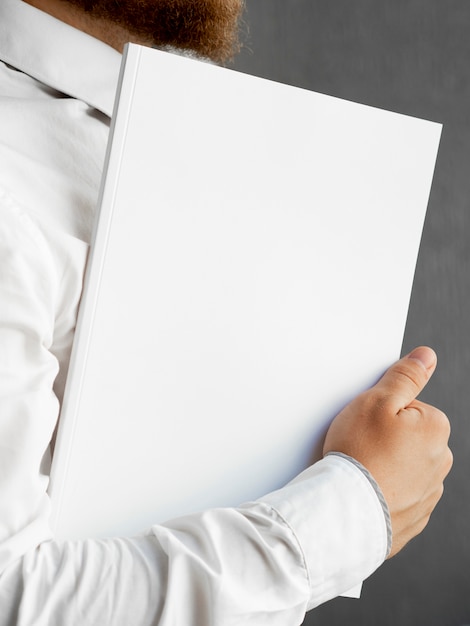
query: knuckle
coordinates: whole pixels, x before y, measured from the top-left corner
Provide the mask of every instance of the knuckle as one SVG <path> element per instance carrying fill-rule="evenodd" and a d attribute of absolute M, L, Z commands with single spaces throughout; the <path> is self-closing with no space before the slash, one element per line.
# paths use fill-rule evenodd
<path fill-rule="evenodd" d="M 444 468 L 445 474 L 445 476 L 447 476 L 451 470 L 453 465 L 453 454 L 449 447 L 447 449 L 446 460 Z"/>
<path fill-rule="evenodd" d="M 451 425 L 450 421 L 445 413 L 438 409 L 433 406 L 433 414 L 434 422 L 439 433 L 441 437 L 448 441 L 451 433 Z"/>
<path fill-rule="evenodd" d="M 451 432 L 451 426 L 450 421 L 445 413 L 439 409 L 431 405 L 416 400 L 412 404 L 413 408 L 417 410 L 423 419 L 426 420 L 426 425 L 438 436 L 448 440 Z"/>
<path fill-rule="evenodd" d="M 428 502 L 428 505 L 420 510 L 418 515 L 414 519 L 410 529 L 410 538 L 415 537 L 422 533 L 428 524 L 432 513 L 435 506 L 431 506 Z"/>
<path fill-rule="evenodd" d="M 411 363 L 398 362 L 395 366 L 393 370 L 394 377 L 398 385 L 402 385 L 404 384 L 408 386 L 411 385 L 418 390 L 422 389 L 425 379 L 425 373 L 422 367 L 418 365 L 411 365 Z"/>
<path fill-rule="evenodd" d="M 419 530 L 418 534 L 422 533 L 427 526 L 430 520 L 431 515 L 434 509 L 434 506 L 433 509 L 422 518 L 419 525 Z"/>
<path fill-rule="evenodd" d="M 451 432 L 451 424 L 449 419 L 446 414 L 439 410 L 438 411 L 438 417 L 447 436 L 449 439 Z"/>
<path fill-rule="evenodd" d="M 441 482 L 436 490 L 435 495 L 435 507 L 437 504 L 441 499 L 443 495 L 444 491 L 444 486 L 443 482 Z"/>
<path fill-rule="evenodd" d="M 428 496 L 424 503 L 423 501 L 421 514 L 422 518 L 426 520 L 426 525 L 429 520 L 432 514 L 441 498 L 443 494 L 443 485 L 441 482 Z"/>

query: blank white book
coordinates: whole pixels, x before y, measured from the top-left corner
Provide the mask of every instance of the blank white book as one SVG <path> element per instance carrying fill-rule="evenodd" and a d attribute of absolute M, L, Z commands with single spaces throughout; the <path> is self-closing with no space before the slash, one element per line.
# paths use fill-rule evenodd
<path fill-rule="evenodd" d="M 264 80 L 198 61 L 130 44 L 124 59 L 96 225 L 52 468 L 51 491 L 54 528 L 59 538 L 131 534 L 169 518 L 208 507 L 235 506 L 283 485 L 311 461 L 332 418 L 355 394 L 374 383 L 400 353 L 418 251 L 441 132 L 441 125 Z"/>

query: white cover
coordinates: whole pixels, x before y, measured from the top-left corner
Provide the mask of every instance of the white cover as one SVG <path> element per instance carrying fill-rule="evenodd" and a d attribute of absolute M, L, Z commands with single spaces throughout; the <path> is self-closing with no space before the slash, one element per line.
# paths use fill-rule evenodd
<path fill-rule="evenodd" d="M 279 487 L 306 466 L 329 421 L 352 396 L 372 383 L 400 353 L 418 249 L 441 131 L 440 125 L 275 83 L 136 45 L 128 46 L 97 225 L 54 457 L 51 490 L 55 531 L 60 538 L 129 534 L 177 515 L 207 507 L 235 505 Z"/>

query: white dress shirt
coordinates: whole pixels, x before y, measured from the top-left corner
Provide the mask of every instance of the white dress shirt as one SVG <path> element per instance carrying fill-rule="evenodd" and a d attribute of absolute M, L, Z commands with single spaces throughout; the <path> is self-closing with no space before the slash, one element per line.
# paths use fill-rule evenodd
<path fill-rule="evenodd" d="M 362 582 L 385 560 L 390 542 L 389 521 L 373 481 L 359 465 L 340 455 L 326 456 L 281 490 L 238 508 L 211 510 L 153 527 L 142 537 L 60 543 L 54 540 L 49 525 L 50 506 L 47 492 L 51 443 L 58 418 L 79 300 L 121 58 L 117 51 L 19 0 L 0 1 L 0 291 L 0 626 L 145 625 L 222 626 L 236 624 L 300 625 L 306 611 Z"/>

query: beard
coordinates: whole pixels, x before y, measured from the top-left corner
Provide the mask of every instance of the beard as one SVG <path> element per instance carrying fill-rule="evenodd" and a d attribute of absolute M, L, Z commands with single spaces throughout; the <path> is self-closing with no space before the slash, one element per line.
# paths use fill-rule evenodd
<path fill-rule="evenodd" d="M 232 58 L 240 49 L 239 29 L 244 0 L 63 0 L 88 14 L 91 18 L 115 23 L 127 30 L 131 35 L 142 39 L 159 48 L 174 48 L 194 52 L 198 55 L 219 62 L 224 62 Z"/>

